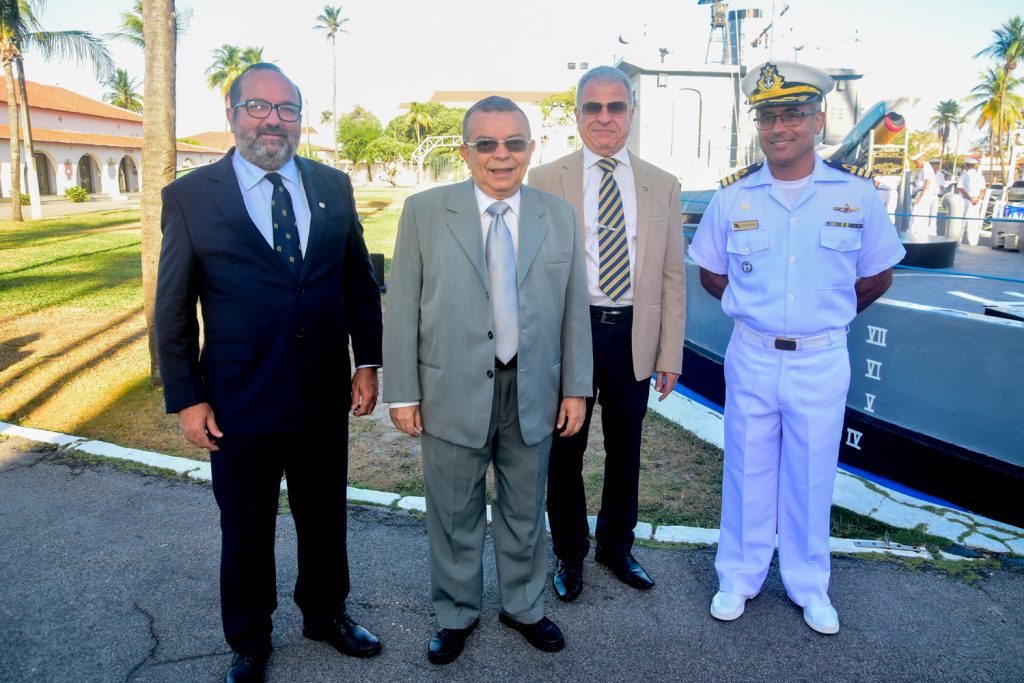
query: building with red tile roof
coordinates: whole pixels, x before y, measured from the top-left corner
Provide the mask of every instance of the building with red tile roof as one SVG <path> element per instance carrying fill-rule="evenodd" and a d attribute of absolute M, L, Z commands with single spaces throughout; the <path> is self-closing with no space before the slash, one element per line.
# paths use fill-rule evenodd
<path fill-rule="evenodd" d="M 61 195 L 68 186 L 77 185 L 92 193 L 108 194 L 115 199 L 139 190 L 141 162 L 143 116 L 84 96 L 62 87 L 25 82 L 30 109 L 36 178 L 41 195 Z M 5 198 L 10 196 L 10 123 L 6 91 L 0 90 L 0 187 Z M 179 142 L 177 146 L 177 167 L 185 168 L 211 163 L 225 155 L 220 147 Z M 28 171 L 23 147 L 22 193 L 28 193 Z"/>

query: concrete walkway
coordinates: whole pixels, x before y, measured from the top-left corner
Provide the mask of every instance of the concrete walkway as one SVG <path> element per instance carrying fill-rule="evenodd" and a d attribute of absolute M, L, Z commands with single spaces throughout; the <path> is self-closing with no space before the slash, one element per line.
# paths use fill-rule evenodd
<path fill-rule="evenodd" d="M 1024 530 L 995 520 L 922 501 L 884 487 L 839 469 L 833 493 L 834 504 L 900 528 L 918 528 L 970 550 L 1009 555 L 1024 555 Z M 81 452 L 171 470 L 194 480 L 207 482 L 211 480 L 209 463 L 101 442 L 54 432 L 0 422 L 0 435 L 17 437 Z M 679 394 L 672 394 L 662 403 L 651 394 L 649 408 L 690 430 L 702 439 L 721 447 L 724 442 L 721 415 Z M 717 545 L 719 530 L 680 526 L 655 526 L 641 519 L 633 531 L 637 539 L 671 543 Z M 927 549 L 868 541 L 833 538 L 831 544 L 832 552 L 855 553 L 885 553 L 928 560 L 934 557 Z M 348 487 L 348 500 L 353 503 L 365 503 L 425 513 L 426 503 L 423 497 Z M 592 534 L 596 525 L 596 517 L 589 517 Z M 946 560 L 959 557 L 942 552 Z"/>
<path fill-rule="evenodd" d="M 427 663 L 425 643 L 436 628 L 429 600 L 429 572 L 425 523 L 407 511 L 351 505 L 349 541 L 353 586 L 348 610 L 384 640 L 383 655 L 368 661 L 349 659 L 301 637 L 301 616 L 289 597 L 296 573 L 295 535 L 289 515 L 280 516 L 278 528 L 278 607 L 269 681 L 608 681 L 619 680 L 712 681 L 996 681 L 1019 680 L 1024 659 L 1024 569 L 967 563 L 969 579 L 953 576 L 929 565 L 868 561 L 843 555 L 834 557 L 831 593 L 843 626 L 838 636 L 819 636 L 804 625 L 800 610 L 788 601 L 774 565 L 763 591 L 740 620 L 726 624 L 713 620 L 706 610 L 716 584 L 712 548 L 639 549 L 635 552 L 659 583 L 646 594 L 628 589 L 589 559 L 585 567 L 586 590 L 577 602 L 566 604 L 547 596 L 547 612 L 564 630 L 569 646 L 555 655 L 536 651 L 496 620 L 498 600 L 490 540 L 486 550 L 484 614 L 461 659 L 446 668 Z M 0 681 L 219 681 L 231 658 L 223 643 L 217 606 L 218 514 L 209 486 L 186 479 L 122 472 L 110 466 L 92 466 L 19 438 L 0 440 L 0 634 Z"/>
<path fill-rule="evenodd" d="M 93 212 L 129 209 L 138 209 L 140 205 L 139 193 L 130 193 L 119 199 L 113 199 L 108 195 L 91 195 L 89 200 L 77 203 L 67 200 L 62 197 L 50 196 L 43 198 L 41 202 L 42 218 L 49 218 Z M 9 218 L 11 214 L 10 202 L 8 200 L 0 211 L 5 218 Z M 23 216 L 26 221 L 30 220 L 30 206 L 22 206 Z"/>

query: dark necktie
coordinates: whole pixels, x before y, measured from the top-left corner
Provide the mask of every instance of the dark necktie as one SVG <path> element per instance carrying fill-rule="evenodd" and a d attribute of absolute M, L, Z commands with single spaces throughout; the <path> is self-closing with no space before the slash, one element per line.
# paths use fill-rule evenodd
<path fill-rule="evenodd" d="M 599 287 L 611 300 L 617 302 L 630 287 L 629 255 L 626 235 L 623 205 L 620 192 L 612 173 L 619 161 L 612 158 L 602 158 L 595 163 L 603 171 L 599 186 L 598 210 L 599 272 Z"/>
<path fill-rule="evenodd" d="M 302 258 L 297 224 L 290 195 L 284 185 L 281 175 L 273 171 L 264 176 L 270 181 L 274 188 L 271 201 L 271 215 L 274 249 L 295 277 L 299 276 L 301 270 Z"/>

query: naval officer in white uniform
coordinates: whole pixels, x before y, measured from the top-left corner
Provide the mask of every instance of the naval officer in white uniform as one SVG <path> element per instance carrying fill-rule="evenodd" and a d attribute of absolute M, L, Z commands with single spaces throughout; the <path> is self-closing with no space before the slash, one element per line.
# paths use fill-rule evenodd
<path fill-rule="evenodd" d="M 822 71 L 797 63 L 773 62 L 751 69 L 741 86 L 751 105 L 767 165 L 756 164 L 724 178 L 702 219 L 689 252 L 700 267 L 701 283 L 736 323 L 726 354 L 725 454 L 721 532 L 716 564 L 720 587 L 711 604 L 711 615 L 723 621 L 741 616 L 747 600 L 759 592 L 767 574 L 778 534 L 781 575 L 789 597 L 802 608 L 807 625 L 821 633 L 837 633 L 840 623 L 828 596 L 830 508 L 850 374 L 846 335 L 850 320 L 891 286 L 892 268 L 906 253 L 866 171 L 825 162 L 814 152 L 815 138 L 823 129 L 822 99 L 833 87 L 832 79 Z"/>
<path fill-rule="evenodd" d="M 983 217 L 982 213 L 984 196 L 987 185 L 983 175 L 978 168 L 978 160 L 967 156 L 964 160 L 964 170 L 957 185 L 957 191 L 964 199 L 964 216 L 966 223 L 966 231 L 968 244 L 975 247 L 979 243 Z"/>

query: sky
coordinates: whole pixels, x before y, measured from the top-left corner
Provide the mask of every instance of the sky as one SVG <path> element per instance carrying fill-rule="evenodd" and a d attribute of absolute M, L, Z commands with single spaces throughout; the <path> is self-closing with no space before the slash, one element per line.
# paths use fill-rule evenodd
<path fill-rule="evenodd" d="M 665 69 L 703 66 L 710 32 L 710 7 L 693 0 L 520 0 L 500 4 L 477 0 L 356 0 L 338 3 L 349 20 L 337 43 L 339 115 L 358 104 L 374 112 L 384 125 L 399 112 L 401 103 L 428 100 L 435 90 L 564 90 L 574 85 L 580 74 L 567 68 L 567 62 L 612 63 L 623 58 L 639 67 L 658 68 L 660 48 L 666 48 Z M 866 107 L 878 100 L 906 96 L 921 96 L 920 106 L 908 120 L 912 128 L 924 128 L 937 101 L 966 96 L 989 61 L 972 56 L 991 42 L 992 30 L 1023 10 L 1018 0 L 932 0 L 844 0 L 751 0 L 729 3 L 729 9 L 761 9 L 767 25 L 774 15 L 771 49 L 749 50 L 743 61 L 750 66 L 768 58 L 799 61 L 823 68 L 851 68 L 863 73 L 860 102 Z M 265 59 L 276 62 L 302 89 L 310 122 L 317 127 L 320 112 L 331 108 L 331 55 L 329 42 L 313 28 L 325 0 L 177 0 L 178 9 L 192 7 L 193 17 L 188 33 L 179 40 L 177 64 L 177 135 L 224 129 L 223 103 L 218 94 L 206 87 L 204 71 L 212 64 L 212 51 L 223 44 L 263 46 Z M 99 36 L 119 29 L 120 13 L 132 5 L 132 0 L 48 0 L 39 17 L 44 30 L 87 30 Z M 37 50 L 25 52 L 27 79 L 57 85 L 100 99 L 105 91 L 90 69 L 69 63 L 45 62 Z M 116 64 L 142 83 L 145 63 L 141 49 L 113 40 L 108 44 Z M 712 63 L 722 49 L 711 48 Z M 744 42 L 748 45 L 761 27 Z"/>

